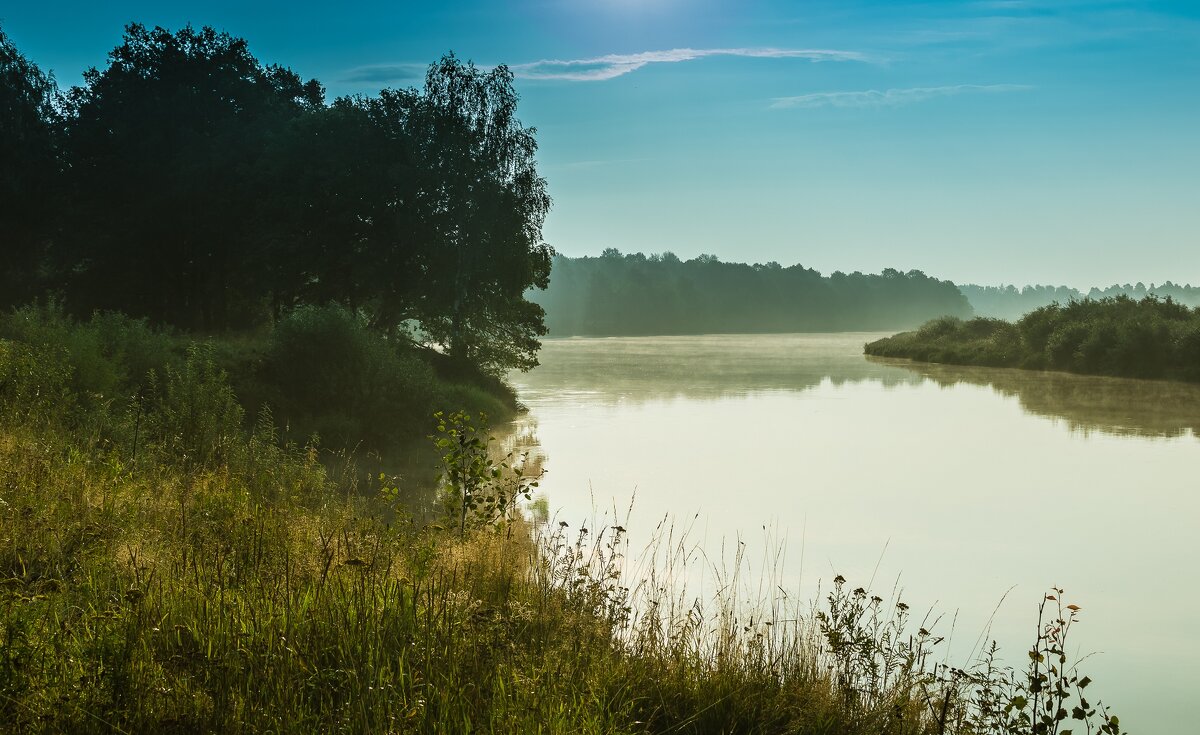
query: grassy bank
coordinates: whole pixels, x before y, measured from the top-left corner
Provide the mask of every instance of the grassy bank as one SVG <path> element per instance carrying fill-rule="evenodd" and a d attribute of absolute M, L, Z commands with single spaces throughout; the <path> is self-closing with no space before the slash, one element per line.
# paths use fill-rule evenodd
<path fill-rule="evenodd" d="M 1032 311 L 1013 323 L 989 318 L 962 319 L 947 317 L 930 321 L 914 332 L 906 332 L 865 345 L 867 355 L 908 358 L 925 362 L 1051 370 L 1122 377 L 1157 378 L 1200 381 L 1200 309 L 1191 309 L 1170 300 L 1151 296 L 1138 300 L 1122 296 L 1097 300 L 1072 301 L 1065 305 L 1053 304 Z"/>
<path fill-rule="evenodd" d="M 445 519 L 421 524 L 402 509 L 393 477 L 367 485 L 343 482 L 316 447 L 288 440 L 268 411 L 249 422 L 214 348 L 192 347 L 153 374 L 136 404 L 97 391 L 78 360 L 82 347 L 8 339 L 0 340 L 0 723 L 7 732 L 255 732 L 838 733 L 1065 733 L 1076 714 L 1096 732 L 1115 733 L 1120 727 L 1085 691 L 1090 682 L 1066 659 L 1066 635 L 1077 614 L 1057 593 L 1044 600 L 1040 633 L 1021 669 L 1000 668 L 990 655 L 955 669 L 934 661 L 940 639 L 930 621 L 911 619 L 907 604 L 874 596 L 838 578 L 821 604 L 740 598 L 737 571 L 711 600 L 692 600 L 672 587 L 670 562 L 628 577 L 621 527 L 583 529 L 524 517 L 513 502 L 532 482 L 511 460 L 493 457 L 485 429 L 460 413 L 430 423 L 447 482 L 441 489 Z M 149 349 L 130 340 L 121 351 L 105 347 L 119 387 Z M 102 323 L 72 330 L 78 340 Z"/>
<path fill-rule="evenodd" d="M 274 425 L 281 441 L 315 448 L 321 461 L 332 469 L 352 456 L 364 477 L 384 472 L 405 477 L 405 489 L 414 493 L 432 488 L 434 456 L 426 441 L 431 413 L 442 408 L 486 413 L 502 422 L 518 408 L 513 390 L 498 379 L 453 362 L 441 354 L 416 346 L 399 334 L 388 337 L 368 327 L 361 318 L 338 306 L 299 308 L 269 328 L 253 332 L 198 335 L 151 327 L 146 322 L 114 313 L 99 313 L 85 321 L 72 320 L 52 303 L 48 306 L 28 306 L 0 316 L 0 338 L 6 358 L 0 366 L 0 379 L 14 391 L 20 370 L 44 371 L 51 384 L 22 388 L 43 395 L 50 390 L 65 397 L 57 410 L 76 424 L 85 417 L 104 423 L 107 441 L 126 441 L 134 454 L 143 423 L 161 421 L 175 424 L 224 422 L 251 430 L 264 418 Z M 228 405 L 217 408 L 195 393 L 214 389 L 215 382 L 227 383 Z M 174 401 L 183 415 L 155 415 L 152 410 Z M 187 425 L 160 426 L 163 431 L 184 432 Z M 195 454 L 198 448 L 181 446 L 178 451 Z"/>

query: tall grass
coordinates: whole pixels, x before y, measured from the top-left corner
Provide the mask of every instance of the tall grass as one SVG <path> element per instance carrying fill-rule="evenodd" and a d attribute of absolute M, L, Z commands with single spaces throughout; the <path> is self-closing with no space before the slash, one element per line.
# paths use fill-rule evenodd
<path fill-rule="evenodd" d="M 269 412 L 260 413 L 249 430 L 211 351 L 193 347 L 172 370 L 155 375 L 138 401 L 104 400 L 84 410 L 64 351 L 6 339 L 0 342 L 0 723 L 11 732 L 155 732 L 934 733 L 1058 732 L 1061 705 L 1088 685 L 1070 671 L 1063 642 L 1074 612 L 1052 611 L 1032 652 L 1033 674 L 970 666 L 952 670 L 930 663 L 936 635 L 912 626 L 903 602 L 886 602 L 839 579 L 824 600 L 803 603 L 772 595 L 745 595 L 743 557 L 723 571 L 715 596 L 694 599 L 678 584 L 689 556 L 685 542 L 667 532 L 634 564 L 623 526 L 588 528 L 525 520 L 514 504 L 449 504 L 472 517 L 420 524 L 400 509 L 388 481 L 347 491 L 310 447 L 284 441 Z M 522 468 L 505 475 L 484 440 L 468 448 L 481 453 L 471 493 L 513 493 L 521 488 Z M 1103 732 L 1117 732 L 1116 719 L 1083 701 L 1083 717 Z"/>

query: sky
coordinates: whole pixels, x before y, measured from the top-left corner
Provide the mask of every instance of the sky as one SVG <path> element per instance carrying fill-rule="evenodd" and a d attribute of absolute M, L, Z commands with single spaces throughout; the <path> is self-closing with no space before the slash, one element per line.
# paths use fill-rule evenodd
<path fill-rule="evenodd" d="M 191 2 L 23 3 L 2 0 L 0 25 L 24 53 L 66 86 L 80 83 L 83 69 L 102 65 L 129 21 L 171 27 L 210 25 L 247 39 L 255 56 L 322 81 L 331 97 L 421 84 L 425 66 L 450 50 L 482 66 L 509 64 L 521 97 L 519 117 L 538 130 L 539 165 L 555 201 L 544 230 L 546 240 L 564 255 L 593 255 L 610 246 L 625 252 L 673 252 L 685 259 L 708 252 L 728 261 L 798 263 L 824 272 L 915 268 L 955 282 L 1088 285 L 1169 280 L 1200 284 L 1200 2 L 993 0 L 945 2 L 803 2 L 795 0 L 485 0 L 466 2 Z"/>

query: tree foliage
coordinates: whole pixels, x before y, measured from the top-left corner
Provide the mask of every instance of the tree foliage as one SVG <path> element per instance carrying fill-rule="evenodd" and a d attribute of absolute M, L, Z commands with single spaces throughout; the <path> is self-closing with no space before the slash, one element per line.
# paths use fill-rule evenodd
<path fill-rule="evenodd" d="M 942 363 L 1062 370 L 1073 372 L 1128 377 L 1200 380 L 1200 308 L 1191 309 L 1168 298 L 1150 296 L 1137 300 L 1123 295 L 1096 300 L 1088 299 L 1044 306 L 1027 314 L 1015 323 L 981 317 L 966 321 L 953 318 L 935 319 L 913 332 L 907 332 L 869 344 L 865 352 L 876 356 L 903 357 Z"/>
<path fill-rule="evenodd" d="M 66 129 L 70 200 L 63 238 L 71 301 L 83 308 L 119 309 L 188 328 L 215 329 L 244 320 L 255 308 L 258 274 L 245 266 L 244 255 L 254 250 L 264 150 L 275 131 L 291 119 L 322 104 L 321 88 L 280 67 L 265 67 L 252 56 L 245 41 L 209 28 L 170 31 L 133 24 L 127 27 L 123 43 L 110 53 L 107 67 L 86 71 L 83 86 L 70 90 Z"/>
<path fill-rule="evenodd" d="M 214 331 L 255 325 L 304 305 L 341 304 L 386 334 L 439 345 L 463 367 L 495 374 L 536 364 L 537 337 L 545 333 L 542 309 L 524 299 L 527 289 L 547 286 L 552 250 L 542 239 L 542 225 L 551 201 L 536 167 L 536 132 L 519 121 L 512 73 L 502 66 L 484 72 L 450 54 L 430 67 L 423 89 L 384 90 L 374 97 L 342 97 L 327 105 L 322 86 L 284 67 L 260 63 L 244 40 L 208 27 L 171 31 L 131 23 L 104 66 L 85 71 L 83 83 L 61 98 L 64 115 L 55 114 L 53 85 L 1 35 L 4 175 L 0 194 L 22 206 L 4 208 L 14 254 L 6 260 L 5 277 L 23 283 L 39 272 L 53 276 L 44 285 L 61 288 L 73 313 L 112 309 L 190 330 Z M 51 228 L 31 203 L 47 201 L 47 187 L 62 188 L 61 219 Z"/>
<path fill-rule="evenodd" d="M 0 29 L 0 258 L 5 265 L 0 272 L 0 308 L 21 303 L 34 295 L 34 288 L 42 274 L 38 271 L 48 249 L 60 170 L 59 145 L 59 113 L 56 107 L 57 91 L 54 80 L 22 55 L 6 34 Z"/>
<path fill-rule="evenodd" d="M 632 335 L 862 330 L 910 327 L 940 315 L 970 316 L 970 306 L 954 284 L 929 277 L 921 271 L 902 272 L 889 268 L 878 274 L 836 272 L 827 277 L 800 265 L 724 263 L 711 254 L 683 262 L 673 254 L 625 254 L 609 247 L 597 258 L 554 258 L 554 282 L 544 294 L 533 296 L 547 309 L 550 332 L 556 335 Z"/>
<path fill-rule="evenodd" d="M 535 169 L 536 133 L 515 119 L 516 100 L 512 73 L 504 65 L 485 72 L 450 55 L 428 69 L 423 97 L 418 98 L 414 140 L 423 173 L 434 180 L 422 189 L 435 244 L 423 265 L 425 273 L 423 298 L 414 315 L 433 339 L 448 346 L 452 357 L 485 365 L 501 360 L 522 368 L 535 366 L 536 337 L 545 334 L 542 308 L 523 300 L 524 290 L 548 287 L 552 250 L 541 241 L 541 228 L 550 205 L 545 181 Z"/>
<path fill-rule="evenodd" d="M 972 284 L 959 285 L 960 289 L 980 316 L 1014 320 L 1033 310 L 1056 303 L 1062 304 L 1087 298 L 1097 300 L 1124 295 L 1136 300 L 1151 296 L 1169 298 L 1178 303 L 1193 307 L 1200 306 L 1200 287 L 1166 281 L 1160 284 L 1129 283 L 1112 285 L 1103 288 L 1093 287 L 1086 292 L 1067 286 L 1029 285 L 1019 288 L 1013 285 L 983 286 Z"/>

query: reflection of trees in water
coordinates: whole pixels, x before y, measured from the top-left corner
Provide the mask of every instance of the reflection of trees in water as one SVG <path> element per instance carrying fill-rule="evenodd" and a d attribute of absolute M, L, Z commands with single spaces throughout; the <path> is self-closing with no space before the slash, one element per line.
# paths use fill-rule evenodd
<path fill-rule="evenodd" d="M 1174 437 L 1191 434 L 1200 436 L 1200 386 L 1175 382 L 1074 375 L 1064 373 L 1028 371 L 1018 369 L 973 367 L 914 362 L 906 360 L 867 357 L 876 366 L 902 368 L 944 387 L 962 384 L 986 386 L 1005 396 L 1015 396 L 1024 410 L 1032 414 L 1066 421 L 1069 428 L 1086 434 L 1095 431 L 1112 435 Z"/>
<path fill-rule="evenodd" d="M 507 425 L 496 429 L 497 444 L 493 459 L 499 461 L 511 453 L 515 463 L 527 476 L 537 476 L 545 471 L 547 456 L 537 437 L 537 420 L 530 413 L 522 413 Z"/>
<path fill-rule="evenodd" d="M 834 385 L 871 381 L 887 386 L 920 383 L 920 378 L 899 367 L 864 361 L 861 346 L 875 335 L 840 335 L 721 336 L 568 340 L 547 340 L 540 356 L 542 364 L 532 372 L 512 377 L 523 400 L 545 396 L 577 399 L 583 395 L 599 403 L 638 402 L 676 398 L 713 399 L 771 390 L 806 391 L 828 380 Z"/>
<path fill-rule="evenodd" d="M 862 344 L 881 334 L 727 335 L 688 337 L 547 340 L 541 355 L 542 365 L 529 373 L 512 376 L 523 401 L 542 400 L 610 404 L 674 399 L 717 399 L 775 390 L 804 391 L 828 381 L 836 386 L 848 383 L 871 382 L 890 387 L 921 384 L 925 379 L 944 387 L 961 384 L 989 387 L 1001 395 L 1016 397 L 1024 410 L 1031 414 L 1066 421 L 1070 430 L 1132 436 L 1178 437 L 1191 433 L 1200 437 L 1200 386 L 1173 382 L 1126 379 L 1010 369 L 942 365 L 862 356 Z M 535 426 L 529 426 L 524 448 L 536 448 Z"/>

